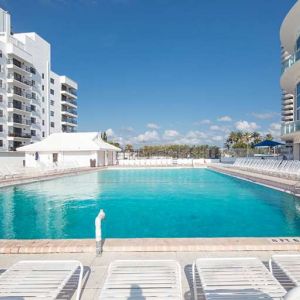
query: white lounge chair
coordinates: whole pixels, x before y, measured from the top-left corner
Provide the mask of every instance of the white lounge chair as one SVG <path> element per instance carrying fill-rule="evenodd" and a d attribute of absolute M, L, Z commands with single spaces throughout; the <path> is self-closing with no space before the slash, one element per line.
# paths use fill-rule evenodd
<path fill-rule="evenodd" d="M 250 258 L 205 258 L 197 259 L 193 266 L 193 275 L 194 299 L 197 299 L 197 294 L 196 269 L 197 269 L 200 279 L 202 290 L 202 292 L 206 299 L 239 300 L 282 299 L 286 292 L 277 280 L 268 270 L 258 258 Z"/>
<path fill-rule="evenodd" d="M 100 295 L 100 300 L 113 299 L 123 300 L 132 299 L 137 299 L 178 300 L 182 300 L 181 273 L 180 266 L 177 261 L 169 260 L 118 260 L 111 263 L 108 270 L 108 274 Z"/>
<path fill-rule="evenodd" d="M 300 286 L 300 255 L 273 255 L 270 260 L 269 262 L 269 266 L 272 273 L 274 272 L 274 267 L 280 268 L 282 272 L 291 279 L 296 286 Z"/>
<path fill-rule="evenodd" d="M 63 260 L 57 261 L 52 261 L 21 261 L 15 264 L 3 273 L 0 276 L 0 299 L 26 299 L 56 299 L 59 294 L 64 291 L 65 286 L 75 273 L 79 272 L 76 300 L 80 299 L 81 286 L 83 273 L 83 265 L 78 261 Z"/>

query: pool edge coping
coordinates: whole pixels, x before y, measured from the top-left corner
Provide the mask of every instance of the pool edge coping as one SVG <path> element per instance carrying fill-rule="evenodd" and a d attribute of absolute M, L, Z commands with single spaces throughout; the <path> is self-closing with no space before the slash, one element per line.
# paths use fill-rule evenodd
<path fill-rule="evenodd" d="M 275 237 L 253 238 L 233 238 L 145 238 L 123 239 L 107 239 L 103 241 L 103 251 L 106 252 L 202 252 L 225 251 L 229 252 L 234 251 L 300 251 L 300 237 Z M 64 239 L 56 240 L 44 239 L 42 240 L 0 240 L 0 254 L 30 254 L 65 253 L 96 253 L 96 244 L 94 239 Z"/>

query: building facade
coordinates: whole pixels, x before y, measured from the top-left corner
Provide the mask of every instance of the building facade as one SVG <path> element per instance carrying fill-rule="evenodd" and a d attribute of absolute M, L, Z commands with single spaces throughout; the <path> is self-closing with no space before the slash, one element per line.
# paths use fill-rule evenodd
<path fill-rule="evenodd" d="M 282 91 L 282 112 L 281 119 L 282 123 L 281 130 L 281 137 L 287 144 L 292 146 L 294 159 L 299 160 L 300 158 L 300 1 L 297 1 L 296 3 L 289 12 L 282 24 L 280 31 L 280 37 L 282 48 L 281 56 L 282 64 L 282 72 L 280 80 L 280 83 Z"/>
<path fill-rule="evenodd" d="M 13 151 L 18 147 L 39 141 L 53 133 L 62 132 L 75 132 L 77 125 L 77 83 L 66 76 L 61 76 L 55 73 L 51 69 L 51 48 L 50 44 L 34 32 L 26 33 L 11 33 L 11 19 L 10 14 L 0 8 L 0 151 Z"/>

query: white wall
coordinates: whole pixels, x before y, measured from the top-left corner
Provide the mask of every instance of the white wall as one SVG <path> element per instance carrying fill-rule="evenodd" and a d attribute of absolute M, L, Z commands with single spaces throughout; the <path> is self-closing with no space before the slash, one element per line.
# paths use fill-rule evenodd
<path fill-rule="evenodd" d="M 35 161 L 35 153 L 26 153 L 26 166 L 32 168 L 45 168 L 66 167 L 64 168 L 73 167 L 90 167 L 90 160 L 96 160 L 96 166 L 112 165 L 115 160 L 113 160 L 113 157 L 116 157 L 116 153 L 109 151 L 110 152 L 100 151 L 70 151 L 66 152 L 58 152 L 58 159 L 57 163 L 53 163 L 53 152 L 39 152 L 39 159 Z M 105 153 L 107 153 L 107 158 L 105 158 Z"/>
<path fill-rule="evenodd" d="M 0 168 L 1 170 L 1 166 L 16 168 L 20 168 L 23 167 L 23 162 L 25 159 L 25 155 L 24 153 L 16 152 L 0 152 Z"/>

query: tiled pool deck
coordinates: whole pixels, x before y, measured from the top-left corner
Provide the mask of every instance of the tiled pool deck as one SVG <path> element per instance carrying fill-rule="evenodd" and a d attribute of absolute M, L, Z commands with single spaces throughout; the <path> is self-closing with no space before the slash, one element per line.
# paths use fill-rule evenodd
<path fill-rule="evenodd" d="M 103 242 L 103 252 L 167 252 L 171 251 L 182 252 L 193 252 L 197 251 L 201 252 L 210 251 L 300 251 L 300 237 L 295 237 L 285 238 L 280 238 L 165 238 L 153 239 L 149 238 L 143 239 L 139 238 L 131 239 L 108 239 Z M 0 240 L 0 254 L 24 254 L 29 253 L 33 254 L 66 253 L 95 253 L 96 249 L 96 244 L 94 239 L 70 239 L 68 240 Z"/>
<path fill-rule="evenodd" d="M 108 252 L 104 252 L 101 257 L 91 253 L 79 253 L 75 254 L 70 253 L 50 254 L 20 254 L 0 255 L 0 269 L 3 271 L 19 260 L 42 260 L 73 259 L 80 260 L 84 266 L 85 273 L 81 300 L 89 300 L 98 299 L 98 298 L 106 276 L 108 267 L 111 262 L 118 259 L 173 259 L 178 261 L 181 266 L 183 294 L 183 299 L 188 300 L 192 299 L 192 281 L 191 270 L 193 261 L 197 258 L 202 257 L 257 257 L 265 263 L 267 263 L 271 255 L 275 254 L 278 252 L 270 251 L 242 251 L 220 252 L 216 251 L 196 252 L 178 252 L 174 251 L 166 252 L 116 252 L 110 251 Z M 75 299 L 74 293 L 74 289 L 69 291 L 69 295 L 66 299 Z M 285 283 L 286 290 L 287 289 L 291 288 L 290 284 Z M 294 254 L 298 252 L 279 252 L 282 253 Z"/>

